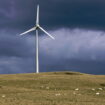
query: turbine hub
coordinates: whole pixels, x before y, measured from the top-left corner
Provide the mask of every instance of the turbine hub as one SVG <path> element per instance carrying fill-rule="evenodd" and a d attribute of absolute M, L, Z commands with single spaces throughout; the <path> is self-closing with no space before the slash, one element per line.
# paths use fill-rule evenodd
<path fill-rule="evenodd" d="M 36 28 L 37 30 L 40 26 L 38 23 L 36 26 Z"/>

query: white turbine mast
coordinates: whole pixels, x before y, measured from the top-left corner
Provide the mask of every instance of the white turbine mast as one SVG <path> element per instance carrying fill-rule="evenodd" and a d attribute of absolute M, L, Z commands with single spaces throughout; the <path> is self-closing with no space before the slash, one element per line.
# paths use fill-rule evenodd
<path fill-rule="evenodd" d="M 22 35 L 26 34 L 32 31 L 36 31 L 36 73 L 39 73 L 39 45 L 38 32 L 39 29 L 49 36 L 50 38 L 55 39 L 54 37 L 45 30 L 39 25 L 39 5 L 37 5 L 37 11 L 36 22 L 36 26 L 35 26 L 27 31 L 24 31 L 26 32 L 19 34 Z"/>

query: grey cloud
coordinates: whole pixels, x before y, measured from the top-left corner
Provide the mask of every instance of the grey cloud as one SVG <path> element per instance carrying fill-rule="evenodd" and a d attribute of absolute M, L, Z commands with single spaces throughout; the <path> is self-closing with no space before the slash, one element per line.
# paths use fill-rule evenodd
<path fill-rule="evenodd" d="M 105 48 L 105 33 L 102 31 L 96 31 L 80 29 L 69 29 L 64 28 L 57 30 L 53 31 L 49 31 L 55 38 L 55 40 L 50 39 L 49 37 L 44 35 L 44 34 L 40 36 L 39 51 L 40 67 L 40 71 L 57 71 L 71 70 L 84 72 L 89 73 L 96 73 L 100 74 L 105 73 L 104 71 L 105 67 L 104 65 L 105 57 L 104 53 L 105 51 L 104 46 Z M 31 72 L 35 72 L 35 36 L 27 35 L 20 38 L 19 36 L 17 37 L 16 35 L 14 36 L 10 34 L 11 35 L 4 33 L 6 34 L 1 34 L 0 39 L 1 39 L 0 42 L 3 44 L 0 44 L 0 73 L 16 73 Z"/>
<path fill-rule="evenodd" d="M 51 70 L 71 70 L 79 71 L 88 73 L 99 74 L 105 73 L 104 69 L 105 69 L 104 63 L 105 59 L 105 54 L 104 56 L 105 50 L 105 33 L 102 31 L 96 31 L 80 29 L 76 29 L 72 30 L 68 29 L 60 29 L 53 32 L 49 32 L 52 33 L 54 35 L 56 40 L 54 41 L 47 37 L 42 37 L 41 41 L 40 42 L 40 46 L 43 46 L 39 49 L 46 55 L 42 55 L 46 57 L 43 57 L 43 59 L 47 59 L 47 64 L 43 61 L 47 68 Z"/>
<path fill-rule="evenodd" d="M 105 60 L 105 55 L 104 57 L 105 48 L 104 50 L 105 44 L 105 33 L 101 31 L 95 31 L 79 29 L 70 30 L 68 29 L 60 29 L 54 32 L 49 32 L 52 33 L 54 36 L 55 34 L 55 39 L 57 40 L 53 41 L 51 39 L 47 38 L 47 37 L 41 40 L 40 42 L 42 47 L 41 49 L 43 49 L 42 52 L 46 52 L 49 56 L 54 56 L 52 57 L 56 56 L 56 58 L 74 59 L 93 60 L 97 60 L 101 61 Z"/>

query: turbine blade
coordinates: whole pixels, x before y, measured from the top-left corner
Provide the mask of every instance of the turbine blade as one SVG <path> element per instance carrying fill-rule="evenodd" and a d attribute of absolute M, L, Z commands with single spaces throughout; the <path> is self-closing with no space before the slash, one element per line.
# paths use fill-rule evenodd
<path fill-rule="evenodd" d="M 54 40 L 55 38 L 45 30 L 41 27 L 38 28 L 40 29 L 50 37 Z"/>
<path fill-rule="evenodd" d="M 39 5 L 37 5 L 37 11 L 36 22 L 37 26 L 39 23 Z"/>
<path fill-rule="evenodd" d="M 23 35 L 35 30 L 36 30 L 36 27 L 34 27 L 30 29 L 29 30 L 22 33 L 19 35 Z"/>

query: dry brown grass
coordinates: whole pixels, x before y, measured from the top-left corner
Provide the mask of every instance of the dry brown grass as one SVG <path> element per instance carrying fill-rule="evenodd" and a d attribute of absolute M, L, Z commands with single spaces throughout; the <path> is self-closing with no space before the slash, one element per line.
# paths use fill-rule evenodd
<path fill-rule="evenodd" d="M 49 73 L 31 74 L 23 74 L 5 75 L 0 75 L 0 105 L 105 105 L 105 76 L 84 74 L 73 72 L 52 72 L 54 73 Z M 97 92 L 101 94 L 97 95 L 96 94 Z M 80 90 L 75 90 L 77 88 Z M 94 88 L 96 90 L 91 90 Z M 101 88 L 102 88 L 102 90 L 98 89 Z"/>

